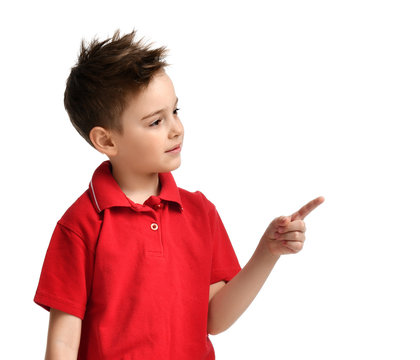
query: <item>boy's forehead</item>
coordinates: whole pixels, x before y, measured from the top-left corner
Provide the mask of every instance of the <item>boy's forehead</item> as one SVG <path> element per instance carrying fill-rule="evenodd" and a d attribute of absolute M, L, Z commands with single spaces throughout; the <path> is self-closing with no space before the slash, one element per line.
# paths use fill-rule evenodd
<path fill-rule="evenodd" d="M 153 77 L 147 87 L 137 92 L 130 98 L 128 106 L 134 110 L 145 113 L 145 115 L 155 111 L 163 109 L 168 107 L 172 107 L 177 99 L 173 85 L 171 80 L 166 73 L 160 73 Z"/>

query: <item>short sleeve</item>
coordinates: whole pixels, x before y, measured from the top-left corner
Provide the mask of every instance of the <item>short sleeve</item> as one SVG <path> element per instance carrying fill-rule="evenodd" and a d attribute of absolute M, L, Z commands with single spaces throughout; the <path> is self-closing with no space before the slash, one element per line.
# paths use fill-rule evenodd
<path fill-rule="evenodd" d="M 94 254 L 87 248 L 85 243 L 80 236 L 68 228 L 57 222 L 44 261 L 38 285 L 34 299 L 34 302 L 49 311 L 51 307 L 83 319 L 84 316 L 92 278 Z"/>
<path fill-rule="evenodd" d="M 213 244 L 212 255 L 212 263 L 210 284 L 212 284 L 223 280 L 229 282 L 241 269 L 240 265 L 226 230 L 218 212 L 213 203 L 209 213 L 209 219 L 211 223 Z"/>

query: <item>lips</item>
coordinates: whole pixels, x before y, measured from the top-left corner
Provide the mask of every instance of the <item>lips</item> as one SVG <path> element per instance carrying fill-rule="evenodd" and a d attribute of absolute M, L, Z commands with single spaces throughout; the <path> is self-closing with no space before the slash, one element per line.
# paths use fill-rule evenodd
<path fill-rule="evenodd" d="M 180 148 L 181 144 L 181 143 L 175 146 L 169 150 L 165 151 L 168 152 L 169 152 Z"/>

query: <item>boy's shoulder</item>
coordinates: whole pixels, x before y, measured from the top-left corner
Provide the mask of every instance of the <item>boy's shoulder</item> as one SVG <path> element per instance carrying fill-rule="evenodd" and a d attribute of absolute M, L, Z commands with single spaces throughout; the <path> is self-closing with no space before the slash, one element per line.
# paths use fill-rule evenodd
<path fill-rule="evenodd" d="M 70 230 L 83 239 L 95 238 L 100 229 L 102 222 L 101 216 L 94 206 L 88 188 L 83 194 L 79 196 L 69 208 L 65 212 L 59 220 L 58 224 Z"/>
<path fill-rule="evenodd" d="M 66 221 L 72 221 L 73 219 L 81 217 L 82 218 L 91 217 L 99 219 L 99 214 L 94 205 L 92 201 L 91 196 L 88 189 L 86 189 L 73 203 L 64 213 L 61 220 Z"/>
<path fill-rule="evenodd" d="M 199 190 L 193 191 L 189 191 L 185 189 L 178 187 L 179 192 L 182 203 L 184 206 L 193 211 L 198 211 L 202 212 L 204 211 L 208 212 L 216 206 Z"/>

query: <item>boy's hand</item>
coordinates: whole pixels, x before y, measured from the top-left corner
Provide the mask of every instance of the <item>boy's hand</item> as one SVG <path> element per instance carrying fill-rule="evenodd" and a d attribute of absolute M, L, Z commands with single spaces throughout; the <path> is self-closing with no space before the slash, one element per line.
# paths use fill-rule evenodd
<path fill-rule="evenodd" d="M 275 255 L 282 255 L 296 253 L 302 250 L 305 239 L 305 233 L 306 229 L 304 221 L 303 221 L 306 216 L 317 207 L 324 202 L 324 197 L 318 197 L 308 203 L 296 212 L 289 216 L 281 216 L 274 219 L 270 224 L 262 237 L 261 242 L 265 243 L 271 253 Z"/>

